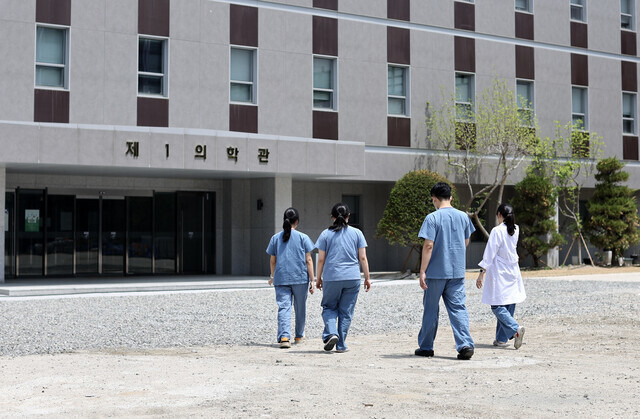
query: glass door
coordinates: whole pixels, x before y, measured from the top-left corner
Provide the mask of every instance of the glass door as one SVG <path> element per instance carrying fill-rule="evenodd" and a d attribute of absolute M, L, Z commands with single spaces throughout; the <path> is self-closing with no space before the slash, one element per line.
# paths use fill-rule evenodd
<path fill-rule="evenodd" d="M 152 273 L 152 248 L 153 236 L 152 232 L 153 222 L 153 198 L 149 197 L 127 197 L 128 216 L 127 251 L 127 261 L 128 273 L 135 274 L 148 274 Z"/>
<path fill-rule="evenodd" d="M 74 261 L 74 233 L 73 235 L 75 196 L 69 195 L 47 195 L 47 202 L 46 231 L 46 239 L 47 243 L 46 248 L 46 270 L 45 275 L 73 275 Z"/>
<path fill-rule="evenodd" d="M 102 199 L 102 274 L 124 274 L 125 253 L 126 209 L 124 198 L 114 199 Z"/>
<path fill-rule="evenodd" d="M 178 239 L 179 271 L 183 273 L 214 273 L 215 269 L 213 224 L 214 210 L 214 198 L 215 194 L 198 192 L 180 192 L 178 196 Z"/>
<path fill-rule="evenodd" d="M 5 195 L 4 224 L 4 238 L 5 278 L 13 277 L 15 273 L 15 268 L 14 263 L 15 259 L 14 246 L 14 228 L 15 210 L 14 206 L 15 202 L 15 196 L 13 192 L 6 192 Z"/>
<path fill-rule="evenodd" d="M 155 193 L 154 198 L 154 228 L 155 234 L 154 241 L 155 273 L 176 273 L 176 193 Z"/>
<path fill-rule="evenodd" d="M 100 230 L 99 199 L 90 199 L 78 198 L 76 202 L 76 274 L 98 275 L 99 271 L 99 238 Z"/>
<path fill-rule="evenodd" d="M 44 210 L 44 190 L 24 190 L 20 189 L 17 194 L 18 196 L 17 227 L 17 251 L 16 276 L 39 276 L 43 275 L 44 249 L 44 230 L 43 226 Z"/>

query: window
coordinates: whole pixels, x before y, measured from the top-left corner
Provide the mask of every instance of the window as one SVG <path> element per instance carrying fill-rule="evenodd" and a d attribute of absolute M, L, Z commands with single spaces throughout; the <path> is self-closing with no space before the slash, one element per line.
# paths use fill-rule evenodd
<path fill-rule="evenodd" d="M 168 41 L 164 39 L 139 37 L 138 66 L 138 94 L 145 95 L 151 95 L 168 96 L 167 69 L 168 65 L 167 56 L 167 45 Z"/>
<path fill-rule="evenodd" d="M 579 87 L 572 87 L 572 122 L 578 129 L 583 130 L 588 130 L 588 113 L 587 115 L 588 104 L 587 89 Z"/>
<path fill-rule="evenodd" d="M 389 65 L 388 68 L 388 111 L 389 115 L 398 115 L 407 116 L 409 115 L 408 94 L 408 67 L 393 66 Z"/>
<path fill-rule="evenodd" d="M 473 105 L 475 92 L 474 79 L 474 75 L 461 73 L 456 73 L 455 76 L 456 98 L 456 118 L 460 121 L 474 121 L 473 110 L 474 112 Z"/>
<path fill-rule="evenodd" d="M 586 22 L 586 0 L 571 0 L 571 20 L 582 22 Z"/>
<path fill-rule="evenodd" d="M 342 195 L 342 202 L 348 206 L 350 211 L 350 215 L 348 224 L 353 227 L 357 228 L 361 230 L 363 229 L 361 213 L 360 208 L 361 197 L 357 195 Z"/>
<path fill-rule="evenodd" d="M 636 133 L 637 95 L 634 93 L 622 93 L 623 109 L 622 115 L 623 133 L 628 134 L 635 135 Z"/>
<path fill-rule="evenodd" d="M 64 28 L 53 27 L 37 26 L 36 43 L 35 86 L 62 88 L 68 88 L 68 29 Z"/>
<path fill-rule="evenodd" d="M 631 0 L 621 0 L 621 29 L 631 30 L 631 31 L 635 30 L 635 17 L 634 19 L 635 14 L 634 5 L 635 1 Z"/>
<path fill-rule="evenodd" d="M 230 92 L 230 98 L 231 102 L 256 103 L 256 91 L 255 87 L 256 81 L 256 49 L 233 48 L 232 46 L 230 60 L 230 79 L 231 83 Z"/>
<path fill-rule="evenodd" d="M 338 107 L 335 98 L 335 87 L 337 84 L 335 80 L 336 70 L 335 72 L 336 59 L 317 57 L 313 57 L 313 107 L 317 108 L 334 110 Z"/>
<path fill-rule="evenodd" d="M 515 9 L 516 11 L 532 13 L 532 4 L 533 0 L 515 0 Z"/>
<path fill-rule="evenodd" d="M 517 80 L 516 84 L 517 104 L 521 122 L 523 126 L 532 127 L 534 118 L 534 89 L 532 81 L 521 80 Z"/>

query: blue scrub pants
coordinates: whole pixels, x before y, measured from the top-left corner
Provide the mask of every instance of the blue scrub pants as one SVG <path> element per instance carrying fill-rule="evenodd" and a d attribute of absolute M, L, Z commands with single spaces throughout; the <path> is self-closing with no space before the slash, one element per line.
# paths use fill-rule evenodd
<path fill-rule="evenodd" d="M 496 340 L 502 342 L 506 342 L 514 336 L 520 326 L 513 317 L 516 304 L 511 304 L 509 305 L 503 305 L 491 306 L 492 311 L 497 318 L 496 335 Z"/>
<path fill-rule="evenodd" d="M 424 310 L 421 329 L 418 336 L 418 341 L 420 349 L 427 350 L 433 350 L 433 344 L 438 329 L 439 303 L 441 296 L 448 313 L 455 340 L 456 348 L 458 352 L 464 347 L 469 347 L 474 348 L 474 343 L 469 330 L 469 319 L 466 307 L 466 298 L 464 278 L 456 279 L 426 279 L 427 288 L 424 292 L 423 301 Z"/>
<path fill-rule="evenodd" d="M 291 328 L 291 316 L 292 302 L 295 312 L 295 331 L 296 337 L 300 338 L 304 336 L 304 331 L 306 319 L 306 306 L 307 294 L 309 287 L 309 283 L 304 284 L 284 285 L 275 286 L 276 295 L 276 299 L 278 306 L 278 331 L 277 340 L 279 343 L 282 337 L 291 338 L 290 334 Z"/>
<path fill-rule="evenodd" d="M 323 281 L 323 295 L 321 305 L 323 309 L 322 315 L 325 327 L 324 328 L 322 338 L 324 342 L 332 335 L 338 336 L 338 341 L 336 347 L 337 350 L 343 350 L 347 349 L 345 342 L 354 312 L 355 306 L 360 288 L 360 279 L 355 280 L 329 281 Z"/>

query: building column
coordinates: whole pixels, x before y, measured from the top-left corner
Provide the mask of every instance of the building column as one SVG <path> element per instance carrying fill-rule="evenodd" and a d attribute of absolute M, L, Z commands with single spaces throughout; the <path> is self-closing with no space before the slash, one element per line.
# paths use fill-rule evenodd
<path fill-rule="evenodd" d="M 282 229 L 284 211 L 292 205 L 292 180 L 291 176 L 262 179 L 255 179 L 251 181 L 250 205 L 251 211 L 250 249 L 250 274 L 268 276 L 270 271 L 269 266 L 269 257 L 266 252 L 270 238 Z"/>
<path fill-rule="evenodd" d="M 546 260 L 547 264 L 550 268 L 557 268 L 559 265 L 559 247 L 557 246 L 548 251 Z M 556 233 L 559 228 L 559 221 L 558 198 L 556 198 L 555 213 L 553 219 L 556 225 Z M 551 237 L 547 237 L 548 241 Z"/>
<path fill-rule="evenodd" d="M 0 167 L 0 209 L 2 209 L 2 216 L 0 216 L 0 283 L 5 283 L 5 237 L 7 226 L 5 203 L 6 183 L 6 167 Z"/>

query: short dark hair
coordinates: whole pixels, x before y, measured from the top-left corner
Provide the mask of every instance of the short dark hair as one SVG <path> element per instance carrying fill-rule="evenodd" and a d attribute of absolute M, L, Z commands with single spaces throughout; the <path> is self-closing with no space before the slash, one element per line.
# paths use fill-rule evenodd
<path fill-rule="evenodd" d="M 444 182 L 439 182 L 434 185 L 431 189 L 431 196 L 439 199 L 440 200 L 447 200 L 451 199 L 451 187 L 448 183 Z"/>

